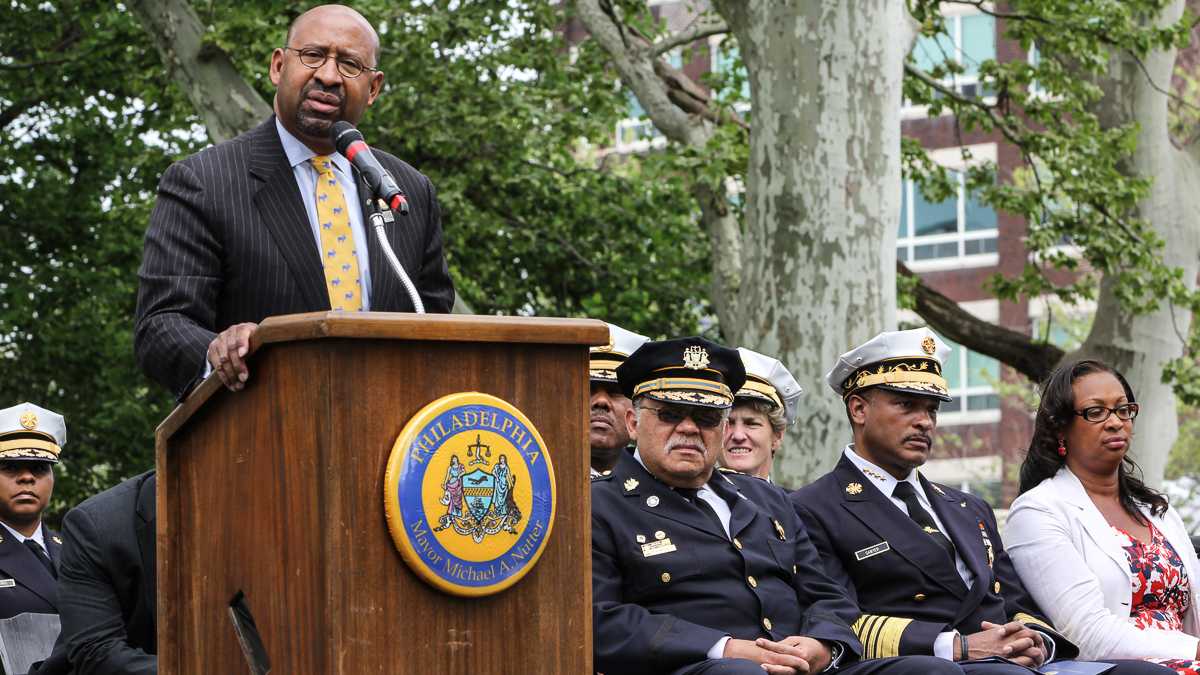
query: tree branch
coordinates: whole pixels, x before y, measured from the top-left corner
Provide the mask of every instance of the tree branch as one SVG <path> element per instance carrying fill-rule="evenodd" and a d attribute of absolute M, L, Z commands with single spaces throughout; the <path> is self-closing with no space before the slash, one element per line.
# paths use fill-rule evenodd
<path fill-rule="evenodd" d="M 901 262 L 897 261 L 897 276 L 915 281 L 916 312 L 938 333 L 971 350 L 997 359 L 1013 368 L 1034 382 L 1041 382 L 1065 355 L 1064 351 L 1052 344 L 1035 342 L 1030 336 L 996 325 L 973 316 L 952 300 L 928 285 Z"/>
<path fill-rule="evenodd" d="M 716 35 L 729 33 L 729 29 L 724 21 L 708 17 L 707 20 L 696 22 L 684 30 L 674 34 L 665 36 L 652 45 L 651 55 L 656 58 L 677 47 L 683 46 Z"/>

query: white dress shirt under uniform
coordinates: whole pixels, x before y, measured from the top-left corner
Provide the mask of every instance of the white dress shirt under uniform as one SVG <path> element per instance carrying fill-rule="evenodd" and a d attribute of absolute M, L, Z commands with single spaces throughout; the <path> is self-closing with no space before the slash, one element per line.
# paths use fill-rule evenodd
<path fill-rule="evenodd" d="M 32 539 L 37 543 L 48 556 L 48 550 L 45 543 L 43 531 L 45 526 L 41 525 L 35 530 L 33 536 L 27 537 L 22 534 L 11 527 L 6 523 L 0 520 L 0 523 L 17 542 L 23 545 L 27 539 Z"/>
<path fill-rule="evenodd" d="M 1160 516 L 1152 515 L 1148 507 L 1141 508 L 1142 514 L 1163 534 L 1184 563 L 1191 588 L 1190 608 L 1183 618 L 1183 631 L 1139 629 L 1130 621 L 1133 575 L 1121 539 L 1091 500 L 1078 478 L 1064 466 L 1052 477 L 1018 497 L 1010 509 L 1004 538 L 1007 550 L 1027 590 L 1060 632 L 1079 646 L 1081 659 L 1196 658 L 1200 632 L 1200 566 L 1185 526 L 1177 512 L 1170 508 Z"/>

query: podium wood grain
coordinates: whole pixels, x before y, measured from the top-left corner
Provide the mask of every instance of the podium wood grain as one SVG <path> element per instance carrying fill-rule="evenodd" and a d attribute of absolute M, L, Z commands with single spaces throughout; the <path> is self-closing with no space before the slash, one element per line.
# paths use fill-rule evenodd
<path fill-rule="evenodd" d="M 607 342 L 607 330 L 597 321 L 459 317 L 448 321 L 405 315 L 319 313 L 270 319 L 259 329 L 247 389 L 233 394 L 208 381 L 160 426 L 158 438 L 159 661 L 163 675 L 248 672 L 225 608 L 236 590 L 244 591 L 276 673 L 326 675 L 417 673 L 591 673 L 590 495 L 587 467 L 587 345 Z M 487 598 L 459 598 L 436 591 L 413 574 L 394 547 L 384 517 L 383 477 L 387 458 L 402 427 L 421 407 L 445 394 L 476 390 L 503 398 L 522 410 L 542 434 L 555 468 L 558 502 L 552 535 L 537 566 L 511 589 Z"/>

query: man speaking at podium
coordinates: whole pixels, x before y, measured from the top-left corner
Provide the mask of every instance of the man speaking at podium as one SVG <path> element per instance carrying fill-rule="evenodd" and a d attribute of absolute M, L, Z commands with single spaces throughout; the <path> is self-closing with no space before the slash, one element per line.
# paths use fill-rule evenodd
<path fill-rule="evenodd" d="M 324 5 L 305 12 L 292 23 L 284 44 L 271 55 L 269 75 L 276 87 L 273 116 L 251 131 L 173 164 L 163 175 L 145 239 L 135 325 L 135 351 L 141 369 L 181 398 L 201 379 L 214 370 L 230 390 L 241 390 L 250 375 L 243 359 L 258 322 L 272 315 L 339 309 L 347 311 L 413 311 L 413 305 L 369 228 L 352 164 L 334 149 L 329 130 L 340 119 L 355 124 L 380 93 L 385 75 L 378 69 L 379 37 L 364 17 L 346 6 Z M 429 312 L 449 312 L 455 293 L 443 254 L 439 206 L 431 182 L 411 166 L 384 152 L 374 153 L 408 198 L 409 214 L 385 212 L 386 229 L 395 252 Z"/>

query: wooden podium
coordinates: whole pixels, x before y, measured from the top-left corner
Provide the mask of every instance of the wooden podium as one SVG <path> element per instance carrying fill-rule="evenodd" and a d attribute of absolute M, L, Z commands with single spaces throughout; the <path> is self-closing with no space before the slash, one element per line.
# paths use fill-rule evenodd
<path fill-rule="evenodd" d="M 349 675 L 413 673 L 592 673 L 589 455 L 587 450 L 588 348 L 608 341 L 605 324 L 591 320 L 332 312 L 275 317 L 263 322 L 255 335 L 248 387 L 234 394 L 209 377 L 157 430 L 158 654 L 162 675 L 249 672 L 227 608 L 235 592 L 243 590 L 275 673 L 291 675 Z M 398 553 L 385 522 L 383 472 L 401 427 L 424 405 L 447 394 L 467 391 L 490 393 L 520 408 L 542 435 L 556 475 L 557 507 L 552 533 L 538 563 L 519 583 L 496 595 L 471 599 L 444 594 L 416 577 Z"/>

